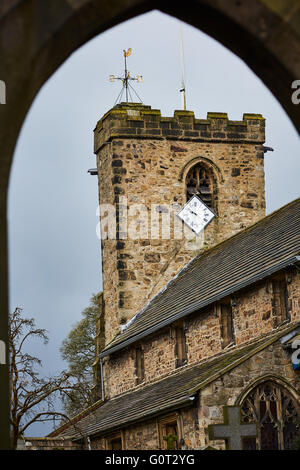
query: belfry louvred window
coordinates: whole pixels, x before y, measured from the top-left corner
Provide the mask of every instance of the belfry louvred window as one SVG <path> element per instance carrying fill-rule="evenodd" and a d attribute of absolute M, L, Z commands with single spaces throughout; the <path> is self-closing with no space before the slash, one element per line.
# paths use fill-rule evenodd
<path fill-rule="evenodd" d="M 214 181 L 213 174 L 211 170 L 201 163 L 198 163 L 191 168 L 188 173 L 186 177 L 186 191 L 187 201 L 195 195 L 199 197 L 206 205 L 212 209 L 214 209 Z"/>
<path fill-rule="evenodd" d="M 300 421 L 299 406 L 296 401 L 285 388 L 271 381 L 267 381 L 259 385 L 249 393 L 243 401 L 241 406 L 242 420 L 245 423 L 251 423 L 256 422 L 258 425 L 258 439 L 250 438 L 244 440 L 244 450 L 288 450 L 293 449 L 296 439 L 299 439 L 300 427 Z"/>

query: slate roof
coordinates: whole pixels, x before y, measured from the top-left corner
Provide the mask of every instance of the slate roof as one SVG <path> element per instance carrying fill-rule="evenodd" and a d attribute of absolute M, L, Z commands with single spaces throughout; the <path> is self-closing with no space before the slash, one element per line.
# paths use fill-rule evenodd
<path fill-rule="evenodd" d="M 97 408 L 93 407 L 82 419 L 78 419 L 75 427 L 71 424 L 63 426 L 54 431 L 50 436 L 67 436 L 75 440 L 80 439 L 84 436 L 90 436 L 107 433 L 136 422 L 154 417 L 185 406 L 192 405 L 194 395 L 199 390 L 226 373 L 296 328 L 298 324 L 294 324 L 268 336 L 261 340 L 257 340 L 243 347 L 239 347 L 205 360 L 201 363 L 188 368 L 181 368 L 172 375 L 136 390 L 115 397 L 108 401 L 103 403 Z"/>
<path fill-rule="evenodd" d="M 298 256 L 300 252 L 300 198 L 299 198 L 261 220 L 254 225 L 239 233 L 196 257 L 137 315 L 124 332 L 117 336 L 99 356 L 103 357 L 126 346 L 171 323 L 176 320 L 202 308 L 284 268 L 299 261 Z"/>

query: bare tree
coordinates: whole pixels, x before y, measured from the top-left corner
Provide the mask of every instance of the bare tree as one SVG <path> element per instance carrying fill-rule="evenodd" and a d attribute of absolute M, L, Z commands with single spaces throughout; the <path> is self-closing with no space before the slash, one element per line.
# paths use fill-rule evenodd
<path fill-rule="evenodd" d="M 35 422 L 61 419 L 68 420 L 68 416 L 54 408 L 58 406 L 58 396 L 68 395 L 76 389 L 81 389 L 80 383 L 73 381 L 71 375 L 66 372 L 62 372 L 59 376 L 42 378 L 36 370 L 36 368 L 42 366 L 41 360 L 23 351 L 26 342 L 29 338 L 36 337 L 41 339 L 45 345 L 48 341 L 47 330 L 36 328 L 34 319 L 27 319 L 22 317 L 22 308 L 17 308 L 10 316 L 9 346 L 10 358 L 10 420 L 12 432 L 11 440 L 12 448 L 16 448 L 18 438 L 23 435 L 27 428 Z"/>

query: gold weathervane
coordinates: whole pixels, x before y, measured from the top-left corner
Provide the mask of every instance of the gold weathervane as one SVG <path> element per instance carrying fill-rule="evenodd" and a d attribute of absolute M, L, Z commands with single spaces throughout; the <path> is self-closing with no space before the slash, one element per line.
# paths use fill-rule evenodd
<path fill-rule="evenodd" d="M 141 103 L 143 103 L 141 99 L 130 83 L 130 81 L 136 81 L 139 83 L 143 82 L 142 81 L 142 76 L 140 75 L 135 76 L 137 77 L 132 77 L 131 78 L 130 73 L 127 69 L 127 62 L 126 58 L 130 56 L 132 52 L 132 50 L 130 47 L 127 51 L 123 50 L 124 59 L 125 63 L 125 67 L 124 76 L 122 77 L 117 77 L 113 75 L 110 75 L 109 78 L 110 82 L 114 82 L 117 80 L 121 80 L 123 85 L 115 103 L 116 104 L 121 102 L 121 98 L 125 89 L 126 102 L 129 102 L 128 98 L 130 98 L 131 102 L 133 102 L 131 91 L 133 91 Z"/>
<path fill-rule="evenodd" d="M 130 47 L 127 51 L 126 53 L 126 50 L 123 50 L 124 56 L 125 58 L 130 56 L 132 51 L 132 50 Z"/>

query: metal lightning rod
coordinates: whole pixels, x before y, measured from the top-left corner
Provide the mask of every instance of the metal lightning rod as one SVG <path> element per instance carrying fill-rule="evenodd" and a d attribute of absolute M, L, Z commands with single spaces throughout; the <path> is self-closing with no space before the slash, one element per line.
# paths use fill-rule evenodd
<path fill-rule="evenodd" d="M 180 44 L 180 50 L 181 70 L 181 87 L 180 91 L 182 94 L 182 107 L 185 111 L 186 109 L 186 91 L 185 86 L 184 67 L 184 62 L 183 45 L 182 30 L 182 26 L 180 22 L 179 24 Z"/>

